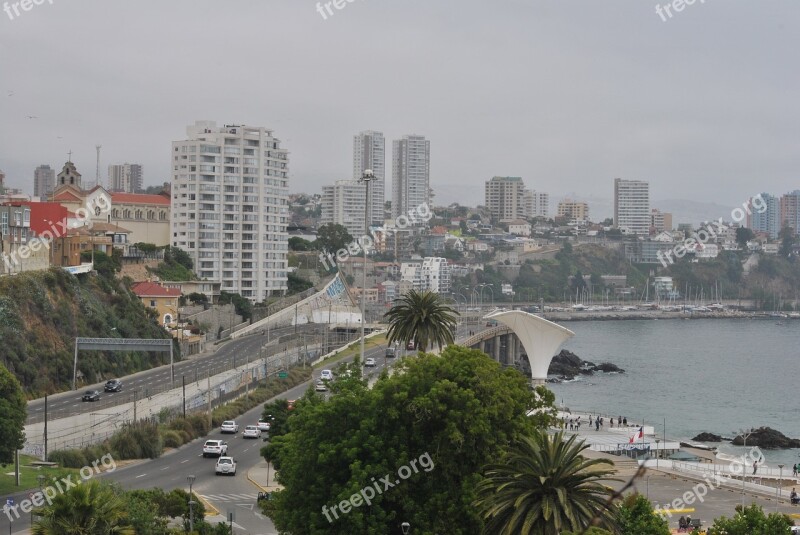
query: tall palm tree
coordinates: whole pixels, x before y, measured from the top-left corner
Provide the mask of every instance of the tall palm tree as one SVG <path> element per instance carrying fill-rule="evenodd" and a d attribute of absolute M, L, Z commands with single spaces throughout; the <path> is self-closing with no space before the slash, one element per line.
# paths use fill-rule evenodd
<path fill-rule="evenodd" d="M 127 511 L 124 500 L 114 488 L 94 480 L 88 480 L 62 493 L 56 495 L 51 504 L 35 511 L 42 518 L 32 524 L 32 534 L 37 535 L 107 535 L 111 534 L 132 535 L 136 532 L 126 523 Z"/>
<path fill-rule="evenodd" d="M 561 432 L 552 437 L 544 432 L 538 432 L 514 445 L 502 463 L 485 467 L 485 478 L 478 486 L 478 497 L 475 504 L 486 522 L 485 533 L 495 535 L 555 535 L 568 530 L 579 533 L 593 522 L 602 527 L 614 528 L 613 512 L 606 503 L 613 491 L 601 482 L 614 480 L 608 477 L 614 471 L 599 466 L 614 464 L 606 459 L 588 460 L 580 454 L 589 446 L 577 441 L 575 435 L 566 440 Z"/>
<path fill-rule="evenodd" d="M 434 345 L 441 347 L 454 342 L 454 332 L 457 322 L 458 312 L 444 303 L 438 294 L 428 291 L 418 292 L 413 290 L 394 301 L 394 306 L 384 315 L 390 325 L 388 333 L 389 343 L 399 342 L 406 344 L 412 340 L 415 344 L 415 348 L 423 352 Z"/>

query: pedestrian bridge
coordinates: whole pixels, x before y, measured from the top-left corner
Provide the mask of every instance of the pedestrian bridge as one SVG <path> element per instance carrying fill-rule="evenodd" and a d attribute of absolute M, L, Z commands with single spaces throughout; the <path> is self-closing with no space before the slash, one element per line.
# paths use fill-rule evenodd
<path fill-rule="evenodd" d="M 497 322 L 501 324 L 470 336 L 465 340 L 464 345 L 484 351 L 505 366 L 516 366 L 530 371 L 533 385 L 544 384 L 552 358 L 559 352 L 561 345 L 575 335 L 571 330 L 537 316 L 520 310 L 492 312 L 483 318 L 487 320 Z"/>

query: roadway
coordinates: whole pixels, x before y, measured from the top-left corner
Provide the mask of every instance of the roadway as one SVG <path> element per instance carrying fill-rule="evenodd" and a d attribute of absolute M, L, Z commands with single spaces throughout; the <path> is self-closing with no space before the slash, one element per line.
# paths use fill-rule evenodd
<path fill-rule="evenodd" d="M 88 412 L 96 412 L 100 410 L 133 401 L 134 390 L 139 391 L 140 397 L 170 389 L 171 375 L 169 364 L 119 378 L 123 384 L 122 392 L 115 393 L 103 393 L 104 382 L 85 386 L 78 390 L 59 393 L 48 397 L 48 420 L 71 416 Z M 270 330 L 269 336 L 256 334 L 227 342 L 218 347 L 210 354 L 195 356 L 175 363 L 175 388 L 181 385 L 182 376 L 186 376 L 187 382 L 194 381 L 198 378 L 204 378 L 208 372 L 212 375 L 233 367 L 234 361 L 239 358 L 239 365 L 246 359 L 256 357 L 263 345 L 275 343 L 280 336 L 294 332 L 295 326 Z M 27 424 L 42 422 L 44 415 L 44 398 L 28 401 L 28 417 Z M 97 390 L 101 392 L 100 400 L 95 402 L 82 402 L 81 398 L 86 390 Z M 318 328 L 317 324 L 298 326 L 298 333 Z"/>
<path fill-rule="evenodd" d="M 125 489 L 143 489 L 157 487 L 167 491 L 177 488 L 189 489 L 186 476 L 192 474 L 197 476 L 192 489 L 197 495 L 210 495 L 209 502 L 224 515 L 230 510 L 236 510 L 234 533 L 262 534 L 269 535 L 277 533 L 271 521 L 260 515 L 259 508 L 254 506 L 259 489 L 246 478 L 247 471 L 261 462 L 260 449 L 263 445 L 263 441 L 241 439 L 241 433 L 245 425 L 256 424 L 264 406 L 259 406 L 237 418 L 241 431 L 238 435 L 222 434 L 216 428 L 207 435 L 153 460 L 141 461 L 98 477 L 118 483 Z M 202 444 L 209 439 L 222 439 L 229 443 L 228 453 L 237 460 L 237 473 L 235 477 L 216 476 L 214 472 L 215 459 L 202 457 Z M 241 356 L 245 350 L 257 351 L 265 341 L 259 334 L 242 339 L 238 345 L 234 341 L 228 342 L 215 353 L 217 359 L 229 358 L 234 354 Z M 385 345 L 368 349 L 364 357 L 375 357 L 376 367 L 364 367 L 364 374 L 369 380 L 378 377 L 385 367 L 392 365 L 401 358 L 385 359 Z M 4 515 L 0 515 L 0 533 L 22 533 L 30 526 L 30 517 L 24 514 L 9 527 L 9 519 Z M 297 399 L 302 397 L 308 388 L 313 387 L 321 372 L 321 368 L 314 371 L 312 379 L 277 396 L 272 399 Z M 331 363 L 329 367 L 333 368 L 343 362 L 350 362 L 355 357 L 348 357 Z M 28 496 L 27 492 L 12 496 L 17 504 Z M 164 376 L 164 371 L 149 375 L 153 379 Z M 459 328 L 459 336 L 466 332 L 467 327 Z M 170 369 L 166 365 L 167 383 Z M 97 402 L 82 404 L 97 406 Z"/>

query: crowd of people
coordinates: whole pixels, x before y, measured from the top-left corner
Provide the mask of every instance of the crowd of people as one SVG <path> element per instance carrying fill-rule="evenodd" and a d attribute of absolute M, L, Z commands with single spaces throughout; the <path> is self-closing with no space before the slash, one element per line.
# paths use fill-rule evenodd
<path fill-rule="evenodd" d="M 562 429 L 566 429 L 572 431 L 579 431 L 582 423 L 581 420 L 581 415 L 571 419 L 564 415 L 560 424 Z M 589 415 L 588 424 L 590 428 L 594 426 L 596 431 L 598 431 L 605 426 L 605 418 L 600 416 L 594 417 L 593 415 Z M 628 424 L 627 417 L 619 416 L 616 420 L 617 427 L 627 427 Z M 613 428 L 615 424 L 615 420 L 612 416 L 609 421 L 610 428 Z M 798 467 L 800 469 L 800 463 Z"/>

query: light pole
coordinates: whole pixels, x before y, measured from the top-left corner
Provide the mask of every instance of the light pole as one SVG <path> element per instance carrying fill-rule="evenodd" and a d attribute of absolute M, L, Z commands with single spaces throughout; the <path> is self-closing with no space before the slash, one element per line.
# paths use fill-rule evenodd
<path fill-rule="evenodd" d="M 778 511 L 778 500 L 779 500 L 782 493 L 781 484 L 782 486 L 782 471 L 785 465 L 783 464 L 779 464 L 779 479 L 778 483 L 776 487 L 776 514 Z"/>
<path fill-rule="evenodd" d="M 403 535 L 408 535 L 410 532 L 410 524 L 407 522 L 403 522 L 401 525 L 401 530 L 402 528 Z"/>
<path fill-rule="evenodd" d="M 376 177 L 371 169 L 366 169 L 358 181 L 365 184 L 365 221 L 364 234 L 362 238 L 363 260 L 362 268 L 363 270 L 361 298 L 361 333 L 360 356 L 361 363 L 363 366 L 365 349 L 365 330 L 366 316 L 365 312 L 366 292 L 366 265 L 367 259 L 366 240 L 368 236 L 370 207 L 369 198 L 369 183 Z"/>
<path fill-rule="evenodd" d="M 189 485 L 189 503 L 188 501 L 189 509 L 189 525 L 190 533 L 194 531 L 193 511 L 193 507 L 195 503 L 192 498 L 192 486 L 196 478 L 195 474 L 187 476 L 187 481 Z"/>

